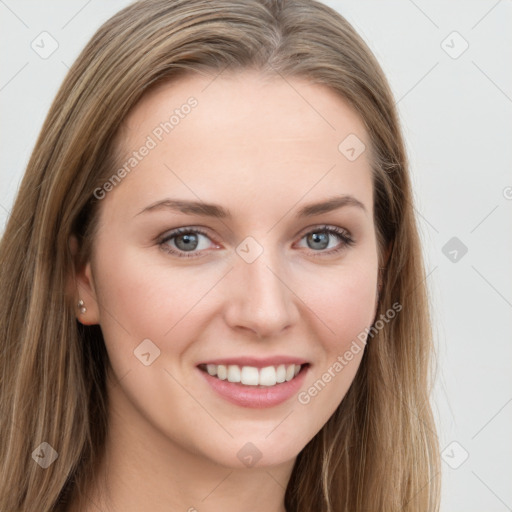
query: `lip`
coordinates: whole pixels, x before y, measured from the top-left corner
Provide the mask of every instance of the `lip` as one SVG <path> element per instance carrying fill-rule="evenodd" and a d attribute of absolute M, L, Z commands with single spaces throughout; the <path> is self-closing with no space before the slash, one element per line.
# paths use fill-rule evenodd
<path fill-rule="evenodd" d="M 309 364 L 303 363 L 304 365 L 299 373 L 291 380 L 270 387 L 249 386 L 238 383 L 233 383 L 226 380 L 221 380 L 198 368 L 196 369 L 203 377 L 207 383 L 219 396 L 232 403 L 241 407 L 262 409 L 276 406 L 286 401 L 296 394 L 302 385 L 310 366 Z M 257 360 L 263 367 L 268 366 L 272 366 L 276 363 L 268 364 L 262 360 Z M 203 364 L 225 364 L 227 360 L 223 359 L 221 363 L 209 362 Z M 244 363 L 240 366 L 255 366 L 253 361 L 253 364 Z M 246 357 L 235 361 L 247 361 Z M 271 359 L 276 362 L 276 357 Z M 302 364 L 300 363 L 288 363 L 291 364 Z M 234 362 L 230 364 L 241 364 Z"/>
<path fill-rule="evenodd" d="M 227 358 L 210 360 L 201 362 L 197 366 L 209 364 L 222 365 L 227 365 L 250 366 L 258 368 L 262 368 L 270 366 L 277 366 L 281 364 L 289 364 L 304 365 L 308 363 L 308 361 L 300 358 L 287 356 L 275 356 L 264 358 L 249 357 Z"/>

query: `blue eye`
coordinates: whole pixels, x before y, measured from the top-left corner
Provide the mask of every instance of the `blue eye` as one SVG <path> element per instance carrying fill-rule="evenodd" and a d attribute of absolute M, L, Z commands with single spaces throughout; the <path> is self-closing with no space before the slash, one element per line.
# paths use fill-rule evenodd
<path fill-rule="evenodd" d="M 159 244 L 164 251 L 177 256 L 186 258 L 195 257 L 200 257 L 202 252 L 209 247 L 208 240 L 212 242 L 206 232 L 196 228 L 178 228 L 170 233 L 161 240 Z M 353 245 L 354 241 L 347 231 L 333 226 L 323 226 L 310 231 L 303 236 L 301 240 L 305 239 L 314 256 L 324 256 L 337 253 L 346 248 Z M 337 238 L 339 246 L 329 247 L 332 238 Z"/>
<path fill-rule="evenodd" d="M 179 257 L 197 257 L 196 249 L 205 249 L 205 247 L 200 247 L 202 237 L 209 239 L 208 235 L 204 232 L 195 228 L 178 228 L 161 240 L 160 245 L 165 251 L 178 256 Z M 168 243 L 172 241 L 172 246 Z M 185 254 L 188 252 L 192 254 Z"/>
<path fill-rule="evenodd" d="M 354 241 L 347 231 L 333 226 L 324 226 L 308 232 L 302 239 L 306 239 L 309 248 L 314 249 L 314 256 L 330 255 L 337 253 L 345 248 L 353 245 Z M 340 243 L 338 246 L 331 247 L 330 250 L 325 251 L 329 246 L 330 240 L 333 237 L 337 238 Z"/>

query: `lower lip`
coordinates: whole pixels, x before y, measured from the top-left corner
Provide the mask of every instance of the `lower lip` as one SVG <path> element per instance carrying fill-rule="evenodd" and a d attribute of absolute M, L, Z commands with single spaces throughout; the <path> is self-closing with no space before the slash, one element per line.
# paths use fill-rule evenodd
<path fill-rule="evenodd" d="M 233 383 L 226 380 L 221 380 L 208 374 L 208 373 L 199 369 L 198 370 L 203 376 L 208 384 L 222 397 L 228 401 L 242 407 L 257 408 L 266 408 L 278 405 L 284 402 L 297 393 L 303 382 L 309 366 L 305 366 L 301 370 L 292 380 L 271 386 L 266 387 L 250 386 L 244 385 L 240 383 Z"/>

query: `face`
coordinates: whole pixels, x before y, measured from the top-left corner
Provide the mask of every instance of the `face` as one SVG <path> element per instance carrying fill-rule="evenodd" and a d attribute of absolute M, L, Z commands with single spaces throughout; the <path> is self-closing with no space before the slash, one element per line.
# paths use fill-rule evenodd
<path fill-rule="evenodd" d="M 376 309 L 378 253 L 373 215 L 373 194 L 368 150 L 358 154 L 370 141 L 357 114 L 328 88 L 298 79 L 265 78 L 253 71 L 214 77 L 191 76 L 154 89 L 129 113 L 119 137 L 120 171 L 96 193 L 101 199 L 99 226 L 91 259 L 80 276 L 79 289 L 88 311 L 79 318 L 86 324 L 100 323 L 117 386 L 111 389 L 113 408 L 117 404 L 127 425 L 153 431 L 169 446 L 229 467 L 276 465 L 293 459 L 334 413 L 353 381 L 364 351 L 361 334 L 372 324 Z"/>

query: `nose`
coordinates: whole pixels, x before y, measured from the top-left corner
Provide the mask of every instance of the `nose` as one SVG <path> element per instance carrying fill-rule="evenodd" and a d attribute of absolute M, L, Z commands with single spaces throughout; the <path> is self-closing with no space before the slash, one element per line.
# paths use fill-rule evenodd
<path fill-rule="evenodd" d="M 226 297 L 225 320 L 232 329 L 250 331 L 254 333 L 260 338 L 268 338 L 277 336 L 296 323 L 300 316 L 297 304 L 297 298 L 293 291 L 290 275 L 285 270 L 286 266 L 279 262 L 277 256 L 271 255 L 269 250 L 265 249 L 263 253 L 252 263 L 248 263 L 239 257 L 235 263 L 235 267 L 228 275 L 228 288 Z"/>

